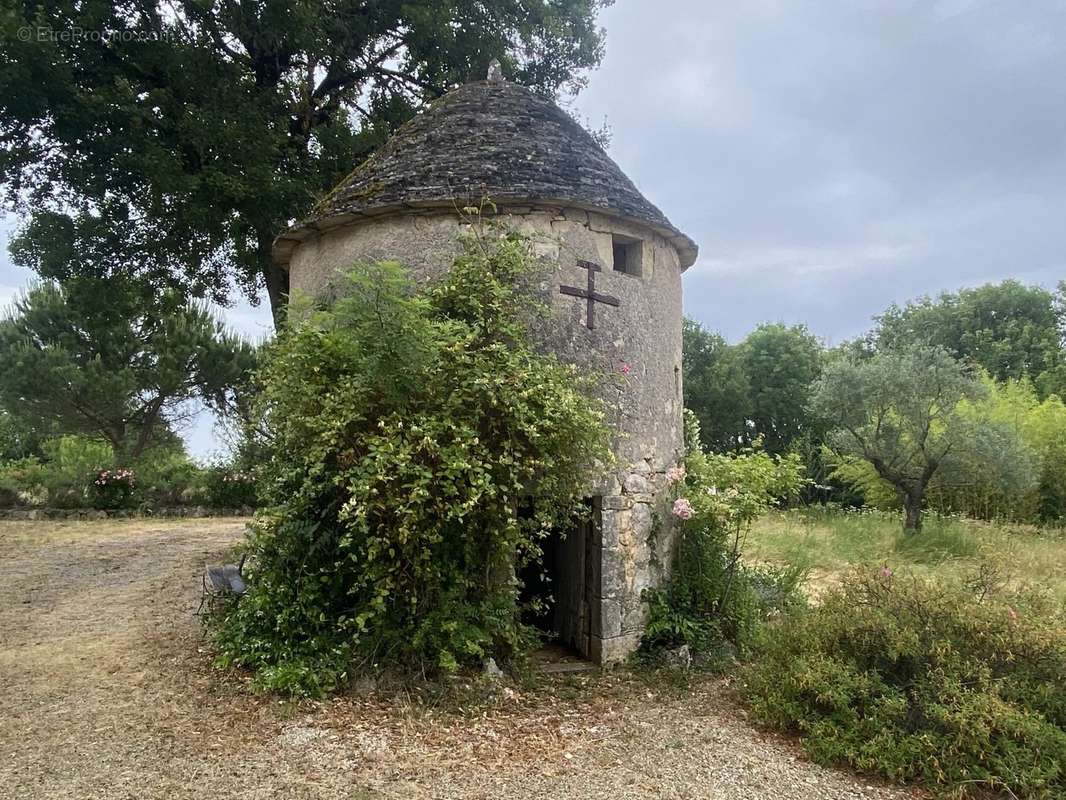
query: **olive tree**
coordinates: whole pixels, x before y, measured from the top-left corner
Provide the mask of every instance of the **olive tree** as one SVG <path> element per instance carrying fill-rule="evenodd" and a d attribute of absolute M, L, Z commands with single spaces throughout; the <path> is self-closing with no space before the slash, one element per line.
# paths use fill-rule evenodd
<path fill-rule="evenodd" d="M 1032 460 L 1017 432 L 1007 425 L 961 413 L 965 401 L 978 401 L 986 391 L 983 385 L 943 349 L 918 346 L 910 349 L 881 352 L 869 358 L 844 357 L 829 364 L 812 388 L 811 411 L 827 425 L 827 442 L 839 455 L 861 458 L 897 493 L 904 509 L 904 532 L 915 533 L 921 530 L 923 497 L 935 479 L 942 485 L 958 485 L 987 476 L 988 470 L 1023 481 L 1033 474 Z"/>

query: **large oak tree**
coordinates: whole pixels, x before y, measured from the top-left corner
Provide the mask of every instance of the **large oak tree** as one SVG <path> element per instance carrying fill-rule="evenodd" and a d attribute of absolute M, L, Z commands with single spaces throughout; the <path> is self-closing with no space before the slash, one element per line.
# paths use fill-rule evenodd
<path fill-rule="evenodd" d="M 600 62 L 603 44 L 595 13 L 612 0 L 199 0 L 104 2 L 100 0 L 7 0 L 0 11 L 0 172 L 7 202 L 28 220 L 12 249 L 17 261 L 52 279 L 132 273 L 195 295 L 226 302 L 236 284 L 252 298 L 265 286 L 276 318 L 287 293 L 287 277 L 271 261 L 272 240 L 374 149 L 421 104 L 472 77 L 482 77 L 491 59 L 498 58 L 510 78 L 546 94 L 581 87 L 584 71 Z"/>

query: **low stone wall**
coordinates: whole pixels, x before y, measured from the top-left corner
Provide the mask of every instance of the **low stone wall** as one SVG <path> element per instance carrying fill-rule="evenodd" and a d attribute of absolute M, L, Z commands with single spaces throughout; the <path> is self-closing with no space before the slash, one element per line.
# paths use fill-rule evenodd
<path fill-rule="evenodd" d="M 200 506 L 179 506 L 150 509 L 117 509 L 111 510 L 44 508 L 12 508 L 0 509 L 0 520 L 28 521 L 33 520 L 93 520 L 139 518 L 186 518 L 235 517 L 252 516 L 254 509 L 246 506 L 234 509 L 219 509 Z"/>

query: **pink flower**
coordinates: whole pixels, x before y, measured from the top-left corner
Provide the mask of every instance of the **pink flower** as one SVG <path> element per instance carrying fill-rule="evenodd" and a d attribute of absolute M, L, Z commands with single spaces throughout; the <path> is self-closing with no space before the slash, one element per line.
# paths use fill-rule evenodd
<path fill-rule="evenodd" d="M 680 498 L 674 501 L 673 508 L 672 508 L 674 515 L 683 520 L 691 519 L 694 514 L 694 510 L 690 502 L 684 498 Z"/>
<path fill-rule="evenodd" d="M 891 577 L 893 574 L 893 572 L 887 565 L 880 568 L 878 572 L 879 577 L 886 579 Z"/>
<path fill-rule="evenodd" d="M 628 375 L 632 370 L 631 366 L 627 363 L 623 362 L 620 368 L 620 372 L 624 375 Z"/>
<path fill-rule="evenodd" d="M 667 483 L 672 485 L 684 479 L 686 473 L 683 466 L 674 466 L 667 470 L 666 475 Z"/>

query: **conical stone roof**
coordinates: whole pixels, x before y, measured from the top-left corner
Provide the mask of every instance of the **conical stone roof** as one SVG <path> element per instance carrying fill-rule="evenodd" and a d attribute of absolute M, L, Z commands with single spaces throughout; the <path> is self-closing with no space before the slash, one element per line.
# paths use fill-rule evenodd
<path fill-rule="evenodd" d="M 644 224 L 669 239 L 679 251 L 682 267 L 693 264 L 697 251 L 695 243 L 672 225 L 662 212 L 644 197 L 585 129 L 562 109 L 521 86 L 500 80 L 467 83 L 438 99 L 401 128 L 318 205 L 312 215 L 280 236 L 275 245 L 275 256 L 284 263 L 297 243 L 319 231 L 371 216 L 408 209 L 463 206 L 486 197 L 499 204 L 547 204 L 586 209 Z"/>

